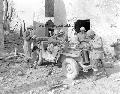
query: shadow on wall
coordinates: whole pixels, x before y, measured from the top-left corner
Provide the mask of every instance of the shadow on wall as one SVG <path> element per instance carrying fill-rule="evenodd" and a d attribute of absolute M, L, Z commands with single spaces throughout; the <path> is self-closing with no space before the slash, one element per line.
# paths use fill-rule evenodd
<path fill-rule="evenodd" d="M 54 24 L 58 26 L 59 25 L 66 25 L 67 24 L 66 15 L 66 10 L 65 5 L 63 0 L 54 0 Z"/>

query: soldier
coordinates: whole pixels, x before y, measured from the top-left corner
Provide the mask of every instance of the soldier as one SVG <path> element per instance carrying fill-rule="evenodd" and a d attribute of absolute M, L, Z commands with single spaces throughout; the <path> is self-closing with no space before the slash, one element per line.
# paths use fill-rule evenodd
<path fill-rule="evenodd" d="M 103 45 L 102 38 L 96 35 L 94 31 L 92 30 L 88 30 L 87 33 L 87 35 L 90 40 L 91 41 L 89 41 L 91 46 L 90 57 L 89 55 L 91 63 L 93 71 L 94 71 L 94 75 L 95 79 L 93 80 L 96 80 L 96 74 L 98 70 L 97 65 L 100 60 L 102 61 L 100 62 L 102 62 L 104 54 Z"/>
<path fill-rule="evenodd" d="M 36 46 L 34 46 L 32 50 L 31 56 L 34 66 L 35 70 L 36 68 L 37 65 L 41 65 L 41 60 L 40 49 Z"/>
<path fill-rule="evenodd" d="M 114 43 L 110 46 L 113 47 L 114 47 L 114 50 L 115 54 L 114 56 L 118 61 L 120 57 L 120 39 L 117 39 L 117 42 Z"/>
<path fill-rule="evenodd" d="M 85 41 L 86 33 L 85 34 L 86 29 L 83 27 L 81 27 L 80 30 L 81 31 L 77 34 L 78 38 L 79 43 L 80 42 Z"/>
<path fill-rule="evenodd" d="M 48 48 L 49 52 L 53 53 L 54 55 L 55 56 L 57 52 L 59 47 L 56 45 L 60 43 L 59 34 L 58 30 L 56 30 L 55 29 L 54 34 L 50 39 L 49 37 L 48 43 L 49 41 L 49 45 Z"/>
<path fill-rule="evenodd" d="M 24 38 L 24 47 L 23 45 L 24 52 L 26 56 L 26 57 L 30 57 L 31 55 L 31 40 L 30 31 L 28 29 L 25 33 Z"/>
<path fill-rule="evenodd" d="M 31 41 L 31 50 L 32 50 L 34 46 L 37 46 L 37 36 L 35 35 L 33 35 Z"/>
<path fill-rule="evenodd" d="M 79 41 L 81 46 L 86 48 L 88 44 L 88 41 L 86 37 L 86 32 L 84 31 L 86 31 L 84 27 L 82 27 L 81 26 L 80 31 L 82 31 L 77 34 L 78 40 Z M 83 62 L 82 63 L 84 64 L 89 63 L 89 58 L 88 54 L 89 54 L 87 50 L 83 49 L 82 52 L 83 58 Z"/>

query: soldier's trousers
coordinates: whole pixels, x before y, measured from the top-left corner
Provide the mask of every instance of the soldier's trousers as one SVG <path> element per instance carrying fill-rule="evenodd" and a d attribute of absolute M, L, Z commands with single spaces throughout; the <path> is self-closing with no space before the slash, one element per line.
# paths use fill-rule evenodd
<path fill-rule="evenodd" d="M 83 64 L 88 63 L 89 63 L 89 52 L 85 50 L 83 50 L 82 53 L 83 60 Z"/>
<path fill-rule="evenodd" d="M 98 65 L 97 67 L 98 61 L 100 59 L 92 59 L 94 60 L 90 60 L 90 62 L 92 66 L 93 71 L 98 71 Z"/>

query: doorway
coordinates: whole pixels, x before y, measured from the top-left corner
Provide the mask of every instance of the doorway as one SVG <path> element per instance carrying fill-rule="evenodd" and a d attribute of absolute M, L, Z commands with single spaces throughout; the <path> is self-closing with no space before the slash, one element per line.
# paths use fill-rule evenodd
<path fill-rule="evenodd" d="M 87 20 L 77 20 L 74 24 L 75 31 L 78 33 L 80 32 L 80 28 L 83 27 L 85 27 L 87 33 L 88 30 L 90 30 L 90 19 L 85 19 Z"/>
<path fill-rule="evenodd" d="M 54 30 L 54 24 L 52 20 L 48 20 L 45 25 L 46 31 L 45 32 L 45 36 L 50 37 L 52 34 L 53 36 Z M 51 31 L 51 35 L 50 33 Z"/>
<path fill-rule="evenodd" d="M 87 20 L 77 20 L 74 24 L 75 31 L 78 33 L 80 32 L 80 28 L 83 27 L 85 27 L 87 33 L 88 30 L 90 30 L 90 19 L 85 19 Z M 85 51 L 81 52 L 84 54 L 82 54 L 83 58 L 83 62 L 88 62 L 85 64 L 89 64 L 90 63 L 89 60 L 90 62 L 89 53 L 88 51 L 83 52 Z"/>

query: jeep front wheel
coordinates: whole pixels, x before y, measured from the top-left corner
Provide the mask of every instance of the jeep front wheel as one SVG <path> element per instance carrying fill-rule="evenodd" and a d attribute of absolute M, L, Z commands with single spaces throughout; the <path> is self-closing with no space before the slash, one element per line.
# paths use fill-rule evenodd
<path fill-rule="evenodd" d="M 79 73 L 79 67 L 78 63 L 73 59 L 71 58 L 67 58 L 63 61 L 62 66 L 63 72 L 65 76 L 69 79 L 70 79 L 74 80 L 78 75 Z"/>

